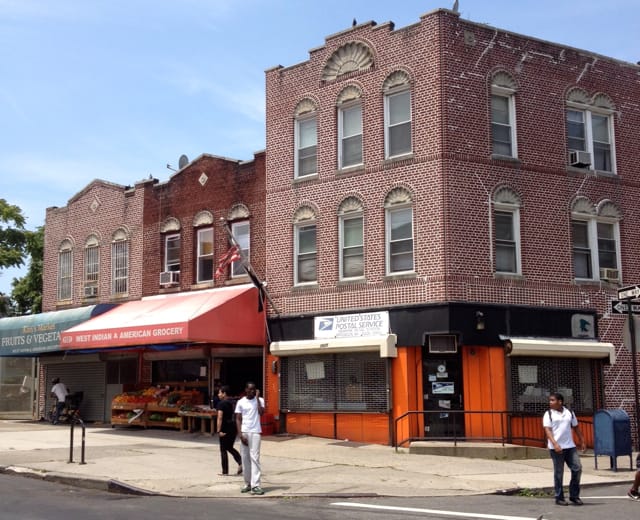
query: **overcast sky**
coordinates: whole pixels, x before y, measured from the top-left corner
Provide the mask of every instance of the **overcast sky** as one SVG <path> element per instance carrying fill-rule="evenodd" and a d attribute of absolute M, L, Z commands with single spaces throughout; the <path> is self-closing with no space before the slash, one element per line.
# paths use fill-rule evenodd
<path fill-rule="evenodd" d="M 454 1 L 301 0 L 0 0 L 0 197 L 21 207 L 31 230 L 44 223 L 46 207 L 63 205 L 96 177 L 126 186 L 151 175 L 165 182 L 172 173 L 165 165 L 176 167 L 182 153 L 193 159 L 204 152 L 248 161 L 265 146 L 264 70 L 276 65 L 289 66 L 308 59 L 308 50 L 323 45 L 325 36 L 347 29 L 355 17 L 359 23 L 395 21 L 396 28 L 418 22 L 420 15 L 440 7 L 450 8 Z M 640 2 L 636 0 L 583 0 L 579 2 L 556 0 L 459 0 L 460 17 L 635 63 L 640 59 Z M 12 277 L 25 274 L 19 270 L 0 271 L 0 292 L 10 293 Z"/>

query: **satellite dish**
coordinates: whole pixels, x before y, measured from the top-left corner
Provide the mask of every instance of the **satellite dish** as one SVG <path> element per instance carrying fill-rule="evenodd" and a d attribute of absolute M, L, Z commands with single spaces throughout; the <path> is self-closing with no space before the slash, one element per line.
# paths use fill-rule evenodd
<path fill-rule="evenodd" d="M 189 164 L 189 160 L 187 156 L 183 154 L 183 155 L 180 156 L 179 161 L 179 169 L 181 169 L 188 165 Z"/>

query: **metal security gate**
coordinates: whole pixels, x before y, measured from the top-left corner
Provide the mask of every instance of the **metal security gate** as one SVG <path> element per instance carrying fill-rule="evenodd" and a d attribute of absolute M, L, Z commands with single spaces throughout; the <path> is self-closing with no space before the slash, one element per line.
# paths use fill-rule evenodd
<path fill-rule="evenodd" d="M 78 362 L 76 363 L 59 363 L 47 364 L 45 368 L 46 378 L 46 393 L 45 410 L 48 411 L 56 400 L 50 396 L 52 379 L 59 377 L 72 393 L 80 391 L 84 393 L 80 409 L 80 414 L 85 421 L 104 421 L 105 415 L 106 362 Z"/>

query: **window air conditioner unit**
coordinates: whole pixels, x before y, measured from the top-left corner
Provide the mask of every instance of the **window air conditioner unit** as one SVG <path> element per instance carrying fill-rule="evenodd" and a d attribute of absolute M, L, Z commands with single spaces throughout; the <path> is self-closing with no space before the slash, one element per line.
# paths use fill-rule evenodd
<path fill-rule="evenodd" d="M 86 298 L 90 298 L 97 297 L 98 293 L 98 287 L 93 285 L 91 286 L 85 286 L 84 289 L 84 297 Z"/>
<path fill-rule="evenodd" d="M 591 153 L 584 151 L 570 151 L 569 156 L 569 162 L 571 166 L 583 168 L 591 165 Z"/>
<path fill-rule="evenodd" d="M 619 282 L 619 273 L 618 269 L 606 268 L 600 268 L 600 279 L 604 281 L 615 282 Z"/>
<path fill-rule="evenodd" d="M 169 271 L 165 272 L 160 272 L 160 285 L 164 286 L 171 285 L 179 283 L 179 279 L 180 271 Z"/>

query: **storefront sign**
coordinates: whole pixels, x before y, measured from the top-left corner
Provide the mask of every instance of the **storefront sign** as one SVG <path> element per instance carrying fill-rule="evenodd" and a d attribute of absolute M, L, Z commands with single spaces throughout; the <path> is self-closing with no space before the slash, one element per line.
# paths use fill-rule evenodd
<path fill-rule="evenodd" d="M 571 318 L 572 337 L 577 338 L 595 338 L 595 321 L 593 315 L 585 314 L 573 314 Z"/>
<path fill-rule="evenodd" d="M 378 312 L 316 317 L 314 319 L 314 338 L 319 339 L 342 338 L 379 336 L 383 336 L 389 334 L 389 315 L 387 310 Z"/>

